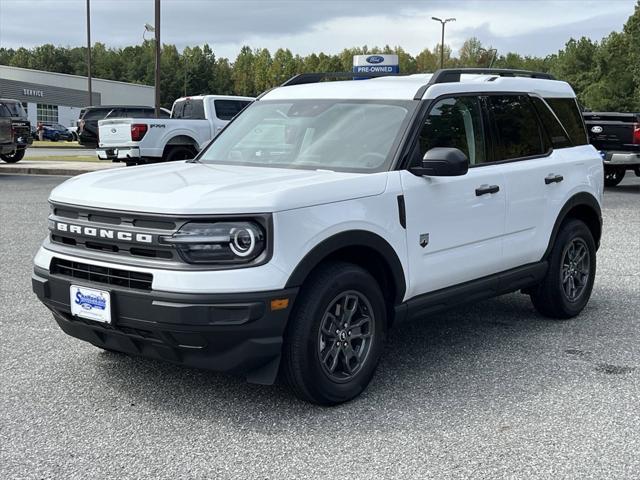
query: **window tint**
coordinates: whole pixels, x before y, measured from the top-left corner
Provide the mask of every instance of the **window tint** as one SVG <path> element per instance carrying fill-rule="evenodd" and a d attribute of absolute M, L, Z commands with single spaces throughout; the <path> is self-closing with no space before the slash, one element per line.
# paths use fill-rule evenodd
<path fill-rule="evenodd" d="M 562 126 L 559 122 L 556 117 L 543 100 L 538 97 L 531 97 L 532 102 L 547 134 L 548 138 L 551 142 L 553 148 L 562 148 L 571 147 L 572 143 Z"/>
<path fill-rule="evenodd" d="M 173 118 L 191 119 L 205 119 L 203 101 L 194 99 L 185 99 L 175 103 L 172 115 Z"/>
<path fill-rule="evenodd" d="M 17 102 L 5 102 L 4 105 L 9 111 L 12 117 L 18 117 L 22 118 L 26 117 L 26 112 L 23 107 L 21 103 Z"/>
<path fill-rule="evenodd" d="M 521 95 L 506 95 L 504 96 L 488 96 L 488 103 L 492 115 L 492 119 L 496 136 L 496 143 L 494 147 L 495 160 L 499 161 L 532 156 L 541 155 L 547 151 L 543 142 L 543 136 L 534 110 L 528 97 Z"/>
<path fill-rule="evenodd" d="M 222 120 L 230 120 L 238 114 L 250 101 L 234 100 L 215 100 L 214 103 L 215 108 L 217 117 Z"/>
<path fill-rule="evenodd" d="M 0 117 L 9 117 L 11 116 L 11 112 L 8 109 L 4 104 L 0 104 Z"/>
<path fill-rule="evenodd" d="M 429 150 L 436 147 L 443 147 L 458 148 L 468 157 L 471 165 L 486 162 L 486 153 L 484 135 L 478 97 L 459 97 L 457 98 L 448 98 L 441 100 L 432 108 L 422 129 L 420 136 L 420 147 L 421 157 Z"/>
<path fill-rule="evenodd" d="M 83 117 L 80 117 L 84 120 L 97 120 L 104 119 L 110 113 L 112 109 L 110 108 L 108 109 L 101 108 L 97 109 L 87 109 Z"/>
<path fill-rule="evenodd" d="M 571 98 L 544 98 L 551 107 L 567 131 L 574 145 L 583 145 L 588 143 L 588 141 L 581 114 L 575 99 Z"/>

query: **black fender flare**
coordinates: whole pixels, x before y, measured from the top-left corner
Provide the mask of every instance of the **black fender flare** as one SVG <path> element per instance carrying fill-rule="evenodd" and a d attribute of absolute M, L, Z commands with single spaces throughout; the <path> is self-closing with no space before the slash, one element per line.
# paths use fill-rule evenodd
<path fill-rule="evenodd" d="M 596 199 L 592 194 L 585 192 L 581 192 L 570 197 L 561 209 L 554 224 L 547 248 L 544 253 L 542 258 L 546 259 L 550 254 L 561 226 L 570 211 L 576 207 L 584 206 L 592 210 L 598 218 L 600 234 L 594 239 L 596 242 L 596 248 L 598 248 L 600 243 L 602 224 L 602 214 L 600 205 Z"/>
<path fill-rule="evenodd" d="M 338 233 L 322 241 L 306 254 L 293 271 L 286 284 L 285 288 L 300 287 L 311 271 L 318 266 L 321 262 L 332 254 L 346 247 L 366 247 L 375 251 L 383 258 L 395 284 L 395 293 L 394 304 L 402 303 L 406 289 L 404 270 L 396 252 L 386 240 L 377 234 L 364 230 L 351 230 Z"/>

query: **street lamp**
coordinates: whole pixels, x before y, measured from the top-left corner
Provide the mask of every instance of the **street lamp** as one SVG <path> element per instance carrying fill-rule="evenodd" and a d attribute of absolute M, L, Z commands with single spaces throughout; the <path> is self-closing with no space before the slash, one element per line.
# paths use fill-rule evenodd
<path fill-rule="evenodd" d="M 145 35 L 147 32 L 151 33 L 155 32 L 155 27 L 152 25 L 148 23 L 145 23 L 144 27 L 143 36 L 143 40 L 146 40 Z"/>
<path fill-rule="evenodd" d="M 442 26 L 441 48 L 441 65 L 440 69 L 444 67 L 444 40 L 445 28 L 445 24 L 449 22 L 456 21 L 456 19 L 454 18 L 448 18 L 443 20 L 437 17 L 432 17 L 432 20 L 440 22 Z"/>
<path fill-rule="evenodd" d="M 87 105 L 89 106 L 93 104 L 92 99 L 92 87 L 91 54 L 91 44 L 90 21 L 90 0 L 86 0 L 86 13 L 87 21 L 86 19 L 87 33 L 87 69 L 88 91 L 88 101 Z"/>
<path fill-rule="evenodd" d="M 145 22 L 145 28 L 143 32 L 143 42 L 145 39 L 146 32 L 155 33 L 155 88 L 154 86 L 155 94 L 155 118 L 159 118 L 160 110 L 160 54 L 161 50 L 160 35 L 160 0 L 155 0 L 155 26 Z"/>

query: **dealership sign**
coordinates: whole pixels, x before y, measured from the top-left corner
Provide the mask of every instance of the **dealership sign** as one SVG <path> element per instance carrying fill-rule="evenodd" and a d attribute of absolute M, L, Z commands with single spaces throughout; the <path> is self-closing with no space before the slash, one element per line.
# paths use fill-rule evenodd
<path fill-rule="evenodd" d="M 28 88 L 24 88 L 22 93 L 26 96 L 44 97 L 44 91 L 40 90 L 32 89 Z"/>
<path fill-rule="evenodd" d="M 399 68 L 398 55 L 392 54 L 372 54 L 370 55 L 355 55 L 353 58 L 353 72 L 358 73 L 366 73 L 395 74 L 399 73 Z"/>

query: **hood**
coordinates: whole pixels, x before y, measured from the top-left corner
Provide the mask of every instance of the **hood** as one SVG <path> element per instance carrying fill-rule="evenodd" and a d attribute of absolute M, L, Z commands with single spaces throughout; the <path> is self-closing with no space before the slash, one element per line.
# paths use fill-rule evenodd
<path fill-rule="evenodd" d="M 144 166 L 120 168 L 94 172 L 71 178 L 53 190 L 50 197 L 51 201 L 83 206 L 118 210 L 186 215 L 193 214 L 208 214 L 267 213 L 381 194 L 385 190 L 388 172 L 370 174 L 344 173 L 320 170 L 305 170 L 179 162 L 173 162 Z"/>

